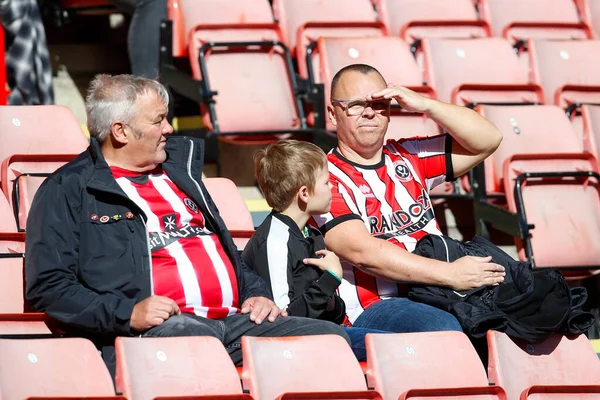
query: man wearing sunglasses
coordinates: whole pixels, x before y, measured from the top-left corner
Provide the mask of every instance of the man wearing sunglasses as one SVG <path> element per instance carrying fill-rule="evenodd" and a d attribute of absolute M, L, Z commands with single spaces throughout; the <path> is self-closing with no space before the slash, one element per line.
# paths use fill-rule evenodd
<path fill-rule="evenodd" d="M 345 67 L 334 76 L 331 87 L 331 101 L 328 107 L 328 117 L 337 130 L 338 145 L 328 156 L 332 198 L 331 212 L 313 217 L 314 221 L 325 234 L 326 246 L 345 260 L 343 282 L 339 289 L 346 304 L 349 322 L 354 326 L 398 332 L 457 330 L 462 329 L 455 317 L 444 311 L 424 304 L 413 302 L 406 297 L 407 283 L 449 287 L 455 290 L 464 290 L 501 283 L 505 274 L 502 266 L 490 262 L 491 257 L 464 257 L 450 263 L 425 258 L 412 253 L 419 239 L 428 234 L 442 235 L 434 215 L 429 195 L 430 189 L 446 181 L 450 181 L 466 173 L 495 151 L 503 138 L 496 127 L 473 110 L 424 97 L 404 87 L 388 84 L 377 70 L 367 65 L 357 64 Z M 449 135 L 384 142 L 390 119 L 390 106 L 393 101 L 409 112 L 423 113 L 447 131 Z"/>

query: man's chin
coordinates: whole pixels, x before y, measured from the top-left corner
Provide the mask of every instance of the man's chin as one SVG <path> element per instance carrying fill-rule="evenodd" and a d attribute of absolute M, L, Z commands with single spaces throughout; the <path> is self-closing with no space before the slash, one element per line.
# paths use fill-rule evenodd
<path fill-rule="evenodd" d="M 166 161 L 167 157 L 167 155 L 165 151 L 159 151 L 155 160 L 156 164 L 161 164 Z"/>

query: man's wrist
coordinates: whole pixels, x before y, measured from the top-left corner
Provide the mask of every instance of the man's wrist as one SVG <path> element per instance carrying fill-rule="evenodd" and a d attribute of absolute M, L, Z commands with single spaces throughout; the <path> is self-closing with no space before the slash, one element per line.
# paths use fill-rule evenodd
<path fill-rule="evenodd" d="M 434 117 L 436 113 L 436 108 L 442 103 L 438 101 L 437 100 L 426 97 L 424 101 L 425 104 L 424 107 L 423 113 L 429 118 L 434 118 Z"/>

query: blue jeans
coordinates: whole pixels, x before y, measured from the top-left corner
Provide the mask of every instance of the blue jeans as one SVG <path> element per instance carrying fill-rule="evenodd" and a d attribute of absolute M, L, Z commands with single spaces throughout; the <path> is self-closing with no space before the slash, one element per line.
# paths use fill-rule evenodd
<path fill-rule="evenodd" d="M 411 301 L 407 298 L 402 298 L 398 297 L 380 301 L 367 308 L 356 320 L 353 324 L 353 327 L 376 329 L 391 332 L 401 333 L 408 332 L 447 331 L 449 330 L 463 331 L 458 321 L 454 316 L 447 312 L 425 304 Z"/>
<path fill-rule="evenodd" d="M 352 327 L 345 327 L 344 329 L 346 333 L 350 339 L 351 343 L 351 347 L 356 357 L 360 361 L 366 361 L 366 356 L 365 335 L 368 333 L 390 333 L 390 332 L 381 330 L 364 328 Z"/>

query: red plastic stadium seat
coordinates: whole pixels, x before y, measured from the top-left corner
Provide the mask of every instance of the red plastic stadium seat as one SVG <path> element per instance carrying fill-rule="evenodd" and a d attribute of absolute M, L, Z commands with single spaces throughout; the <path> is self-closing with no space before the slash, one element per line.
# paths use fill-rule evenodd
<path fill-rule="evenodd" d="M 578 8 L 580 17 L 586 24 L 592 28 L 595 33 L 595 37 L 598 37 L 598 32 L 600 32 L 600 3 L 594 0 L 574 0 L 576 5 Z"/>
<path fill-rule="evenodd" d="M 63 155 L 25 154 L 23 155 L 13 155 L 4 160 L 2 164 L 0 180 L 3 192 L 10 200 L 11 205 L 17 216 L 17 227 L 19 231 L 24 231 L 30 207 L 36 192 L 47 176 L 68 162 L 75 158 L 78 154 Z"/>
<path fill-rule="evenodd" d="M 7 105 L 7 85 L 6 72 L 5 55 L 5 51 L 3 47 L 0 51 L 0 105 Z M 4 29 L 0 26 L 0 43 L 4 43 Z"/>
<path fill-rule="evenodd" d="M 554 41 L 537 40 L 537 41 L 530 40 L 527 45 L 529 52 L 532 82 L 539 84 L 543 87 L 547 100 L 563 107 L 573 103 L 600 103 L 600 77 L 597 66 L 600 59 L 600 40 Z"/>
<path fill-rule="evenodd" d="M 239 135 L 246 137 L 252 136 L 254 140 L 277 139 L 272 134 L 284 134 L 306 128 L 303 106 L 298 94 L 298 88 L 290 54 L 285 46 L 280 43 L 280 31 L 276 24 L 266 25 L 262 24 L 251 27 L 228 26 L 225 30 L 214 26 L 198 25 L 189 32 L 189 55 L 193 79 L 203 82 L 203 91 L 211 97 L 211 101 L 203 101 L 201 105 L 204 126 L 218 135 L 226 133 L 231 141 L 242 141 Z M 257 35 L 248 37 L 248 29 Z M 232 46 L 231 42 L 247 42 Z"/>
<path fill-rule="evenodd" d="M 15 154 L 78 154 L 87 148 L 88 142 L 79 124 L 69 109 L 63 106 L 8 106 L 0 108 L 0 160 L 4 161 L 8 157 Z M 40 125 L 40 121 L 44 122 L 42 130 Z"/>
<path fill-rule="evenodd" d="M 504 187 L 509 210 L 514 213 L 523 210 L 528 224 L 534 224 L 530 239 L 532 255 L 527 254 L 527 242 L 517 241 L 517 249 L 521 260 L 534 259 L 536 268 L 554 267 L 562 269 L 565 276 L 571 279 L 584 278 L 597 273 L 600 265 L 600 185 L 598 177 L 588 177 L 589 172 L 598 173 L 598 165 L 596 159 L 590 154 L 554 154 L 513 155 L 504 162 Z M 558 172 L 579 173 L 587 177 L 566 177 L 546 176 L 538 177 L 534 174 Z M 526 173 L 530 174 L 520 185 L 522 196 L 521 201 L 516 195 L 517 176 Z"/>
<path fill-rule="evenodd" d="M 572 0 L 480 0 L 479 8 L 481 17 L 489 22 L 494 36 L 501 36 L 515 41 L 532 38 L 539 39 L 592 39 L 592 33 L 589 27 L 580 20 L 577 9 Z"/>
<path fill-rule="evenodd" d="M 367 334 L 366 339 L 367 357 L 368 361 L 367 378 L 369 385 L 381 393 L 384 399 L 428 398 L 445 399 L 507 399 L 504 390 L 497 386 L 489 386 L 485 370 L 477 353 L 466 335 L 461 332 L 440 332 L 411 333 L 393 334 Z"/>
<path fill-rule="evenodd" d="M 370 0 L 273 0 L 273 12 L 282 29 L 283 37 L 288 46 L 298 61 L 299 72 L 301 76 L 306 76 L 306 69 L 305 56 L 308 45 L 321 37 L 359 37 L 388 35 L 388 33 L 383 23 L 378 20 Z"/>
<path fill-rule="evenodd" d="M 380 16 L 387 26 L 391 36 L 399 36 L 411 43 L 418 39 L 429 37 L 456 38 L 463 38 L 486 37 L 491 36 L 491 32 L 486 22 L 478 18 L 476 11 L 471 0 L 375 0 L 374 4 Z"/>
<path fill-rule="evenodd" d="M 186 396 L 193 396 L 200 399 L 204 398 L 230 400 L 252 400 L 251 396 L 243 393 L 238 373 L 222 343 L 216 338 L 205 336 L 206 337 L 117 338 L 115 343 L 117 358 L 116 387 L 127 399 L 138 400 Z"/>
<path fill-rule="evenodd" d="M 535 106 L 486 106 L 479 107 L 479 112 L 496 126 L 501 131 L 503 139 L 498 149 L 485 161 L 487 192 L 504 192 L 503 180 L 504 164 L 509 157 L 520 154 L 540 154 L 583 153 L 583 143 L 577 136 L 563 110 L 556 106 L 547 105 Z"/>
<path fill-rule="evenodd" d="M 425 71 L 424 76 L 425 82 L 434 88 L 440 100 L 462 105 L 474 102 L 519 103 L 534 102 L 543 103 L 544 99 L 541 90 L 538 86 L 529 84 L 527 71 L 521 62 L 508 41 L 500 38 L 481 38 L 479 39 L 424 39 L 422 45 Z"/>
<path fill-rule="evenodd" d="M 387 132 L 385 138 L 386 141 L 392 139 L 396 140 L 414 137 L 433 136 L 441 134 L 439 126 L 432 120 L 426 117 L 422 114 L 405 113 L 401 113 L 391 117 Z"/>
<path fill-rule="evenodd" d="M 583 125 L 582 128 L 582 137 L 585 150 L 593 154 L 598 160 L 600 156 L 600 106 L 588 105 L 583 105 L 581 108 L 581 113 Z"/>
<path fill-rule="evenodd" d="M 0 108 L 0 160 L 2 167 L 0 174 L 0 179 L 3 193 L 12 205 L 13 195 L 12 187 L 17 176 L 24 172 L 51 172 L 86 149 L 88 145 L 88 141 L 84 135 L 79 124 L 69 109 L 62 106 L 7 106 Z M 42 130 L 39 121 L 44 121 Z"/>
<path fill-rule="evenodd" d="M 0 339 L 0 391 L 3 399 L 52 398 L 90 398 L 123 399 L 115 396 L 112 380 L 108 371 L 98 351 L 89 340 L 77 338 L 66 339 Z"/>
<path fill-rule="evenodd" d="M 49 319 L 42 313 L 28 313 L 24 312 L 24 298 L 23 263 L 24 261 L 23 254 L 13 252 L 8 254 L 0 254 L 0 336 L 13 335 L 51 335 L 51 331 L 45 322 Z"/>
<path fill-rule="evenodd" d="M 5 196 L 0 192 L 0 232 L 10 232 L 15 233 L 17 231 L 14 214 L 12 209 L 9 204 Z"/>
<path fill-rule="evenodd" d="M 342 337 L 333 335 L 274 338 L 242 336 L 242 349 L 244 362 L 242 375 L 243 385 L 253 397 L 263 400 L 286 399 L 382 399 L 376 391 L 368 391 L 361 367 L 347 343 Z"/>
<path fill-rule="evenodd" d="M 264 32 L 257 28 L 261 26 L 272 25 L 268 30 L 274 29 L 274 21 L 268 0 L 168 0 L 168 17 L 173 23 L 173 56 L 178 57 L 187 56 L 190 34 L 197 26 L 201 26 L 208 30 L 214 30 L 217 34 L 226 35 L 228 31 L 235 31 L 248 40 L 260 39 Z"/>
<path fill-rule="evenodd" d="M 528 344 L 513 340 L 504 333 L 489 331 L 487 335 L 489 354 L 488 374 L 490 381 L 500 385 L 505 389 L 510 399 L 559 399 L 564 400 L 587 399 L 598 399 L 600 395 L 600 362 L 589 341 L 583 334 L 573 338 L 557 335 L 553 335 L 542 343 L 534 344 Z"/>
<path fill-rule="evenodd" d="M 247 207 L 243 198 L 235 185 L 231 180 L 224 178 L 207 178 L 202 181 L 207 189 L 212 199 L 219 210 L 219 213 L 233 237 L 236 245 L 240 251 L 243 250 L 249 239 L 254 232 L 254 226 L 251 214 Z"/>

